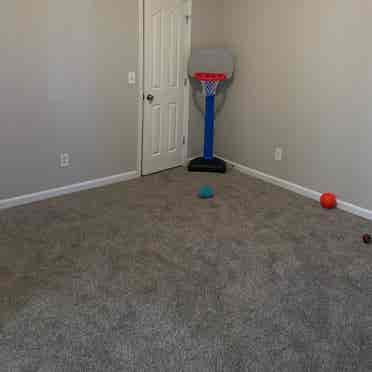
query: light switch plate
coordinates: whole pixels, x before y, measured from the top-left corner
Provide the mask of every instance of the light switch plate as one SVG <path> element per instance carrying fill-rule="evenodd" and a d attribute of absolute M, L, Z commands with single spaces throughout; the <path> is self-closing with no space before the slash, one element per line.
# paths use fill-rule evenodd
<path fill-rule="evenodd" d="M 134 72 L 129 72 L 128 75 L 128 84 L 133 85 L 137 84 L 136 83 L 136 73 Z"/>
<path fill-rule="evenodd" d="M 274 155 L 275 161 L 282 161 L 283 155 L 283 148 L 279 147 L 275 149 L 275 153 Z"/>

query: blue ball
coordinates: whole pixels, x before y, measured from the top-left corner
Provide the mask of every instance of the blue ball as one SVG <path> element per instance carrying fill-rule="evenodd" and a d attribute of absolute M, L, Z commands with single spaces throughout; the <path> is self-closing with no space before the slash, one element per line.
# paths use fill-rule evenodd
<path fill-rule="evenodd" d="M 207 186 L 205 186 L 201 188 L 198 193 L 199 198 L 204 199 L 209 199 L 214 197 L 214 191 L 211 187 Z"/>

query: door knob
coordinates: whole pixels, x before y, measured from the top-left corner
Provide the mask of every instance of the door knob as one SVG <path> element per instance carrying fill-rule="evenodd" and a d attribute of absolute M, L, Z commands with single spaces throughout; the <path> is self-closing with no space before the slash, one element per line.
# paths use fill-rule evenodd
<path fill-rule="evenodd" d="M 146 98 L 149 102 L 150 103 L 152 103 L 155 97 L 151 94 L 148 94 Z"/>

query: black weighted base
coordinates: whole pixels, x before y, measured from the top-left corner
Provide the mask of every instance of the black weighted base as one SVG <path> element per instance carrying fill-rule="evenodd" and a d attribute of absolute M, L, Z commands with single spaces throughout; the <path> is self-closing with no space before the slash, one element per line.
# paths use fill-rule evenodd
<path fill-rule="evenodd" d="M 188 169 L 191 172 L 205 172 L 222 173 L 226 173 L 226 164 L 223 160 L 216 158 L 215 158 L 211 160 L 207 160 L 201 157 L 193 160 L 190 163 Z"/>

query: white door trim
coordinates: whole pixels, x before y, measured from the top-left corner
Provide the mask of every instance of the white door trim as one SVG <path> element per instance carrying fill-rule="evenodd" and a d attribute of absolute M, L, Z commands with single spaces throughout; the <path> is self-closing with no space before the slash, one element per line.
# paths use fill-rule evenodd
<path fill-rule="evenodd" d="M 185 69 L 184 73 L 186 81 L 184 92 L 184 115 L 183 136 L 184 140 L 183 151 L 183 163 L 187 162 L 188 154 L 189 132 L 190 108 L 190 82 L 188 76 L 188 62 L 190 58 L 191 54 L 192 40 L 192 0 L 187 0 L 185 4 L 185 16 L 188 16 L 188 20 L 186 33 L 185 38 Z"/>
<path fill-rule="evenodd" d="M 144 66 L 144 43 L 145 37 L 144 2 L 147 0 L 138 0 L 139 29 L 138 48 L 138 134 L 137 165 L 138 173 L 142 176 L 143 144 L 143 131 L 144 109 L 144 73 L 145 75 Z M 188 79 L 188 70 L 187 72 L 188 61 L 191 54 L 192 21 L 192 0 L 185 0 L 185 18 L 187 14 L 189 19 L 186 31 L 185 40 L 184 78 L 187 79 L 187 83 L 184 88 L 184 106 L 183 137 L 185 140 L 183 146 L 183 162 L 186 162 L 188 153 L 189 126 L 190 110 L 190 83 Z"/>
<path fill-rule="evenodd" d="M 137 169 L 140 176 L 142 176 L 143 138 L 143 128 L 144 106 L 144 0 L 138 0 L 138 14 L 139 18 L 138 41 L 138 138 L 137 161 Z"/>

